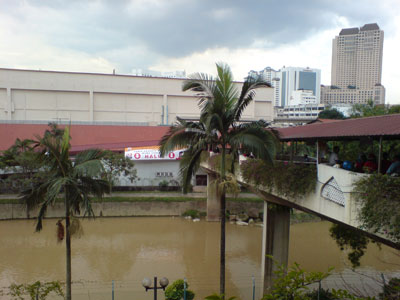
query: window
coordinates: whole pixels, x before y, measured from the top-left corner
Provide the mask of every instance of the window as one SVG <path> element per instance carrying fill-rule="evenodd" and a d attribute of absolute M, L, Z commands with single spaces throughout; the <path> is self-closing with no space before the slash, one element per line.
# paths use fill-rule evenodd
<path fill-rule="evenodd" d="M 207 186 L 207 175 L 196 175 L 196 186 Z"/>

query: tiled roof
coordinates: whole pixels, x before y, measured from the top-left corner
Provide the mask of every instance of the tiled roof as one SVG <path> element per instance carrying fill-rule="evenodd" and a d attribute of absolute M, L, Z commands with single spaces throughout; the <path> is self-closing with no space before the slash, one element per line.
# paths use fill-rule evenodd
<path fill-rule="evenodd" d="M 377 30 L 379 30 L 380 29 L 377 23 L 369 23 L 371 24 L 366 24 L 360 28 L 360 31 Z"/>
<path fill-rule="evenodd" d="M 386 139 L 400 139 L 400 114 L 394 114 L 390 115 L 353 119 L 342 120 L 334 122 L 322 123 L 316 123 L 300 126 L 276 129 L 279 133 L 281 140 L 313 140 L 317 139 L 334 140 L 355 140 L 361 137 L 370 137 L 376 139 L 382 136 Z"/>
<path fill-rule="evenodd" d="M 356 26 L 355 28 L 346 28 L 341 30 L 339 34 L 340 35 L 345 35 L 358 34 L 359 30 Z"/>
<path fill-rule="evenodd" d="M 75 152 L 90 148 L 97 148 L 115 150 L 122 150 L 126 147 L 147 146 L 153 146 L 158 144 L 163 135 L 167 132 L 169 127 L 165 126 L 125 126 L 103 125 L 71 125 L 71 150 Z M 48 127 L 47 125 L 37 124 L 0 124 L 0 150 L 5 150 L 12 146 L 17 138 L 22 139 L 34 139 L 37 135 L 42 136 L 44 132 Z"/>

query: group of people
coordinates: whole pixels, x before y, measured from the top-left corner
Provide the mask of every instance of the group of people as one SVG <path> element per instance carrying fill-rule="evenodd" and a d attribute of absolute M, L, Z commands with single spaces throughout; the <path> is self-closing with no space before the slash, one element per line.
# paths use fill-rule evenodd
<path fill-rule="evenodd" d="M 368 156 L 363 153 L 359 155 L 359 156 L 355 163 L 348 161 L 341 161 L 339 158 L 339 152 L 340 150 L 338 146 L 334 146 L 333 151 L 329 156 L 328 163 L 329 165 L 334 166 L 341 167 L 345 169 L 362 173 L 373 173 L 378 171 L 378 164 L 376 156 L 372 153 L 369 153 Z M 400 153 L 395 156 L 393 161 L 390 161 L 387 153 L 383 153 L 381 162 L 380 171 L 382 174 L 395 175 L 400 175 Z"/>

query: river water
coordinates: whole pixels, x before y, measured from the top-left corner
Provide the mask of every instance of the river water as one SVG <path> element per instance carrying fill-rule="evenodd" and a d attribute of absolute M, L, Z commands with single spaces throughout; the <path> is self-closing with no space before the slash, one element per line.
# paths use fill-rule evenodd
<path fill-rule="evenodd" d="M 171 281 L 186 277 L 191 288 L 196 294 L 196 299 L 201 299 L 219 290 L 219 223 L 189 221 L 182 218 L 158 217 L 134 218 L 97 218 L 93 220 L 82 220 L 84 235 L 80 238 L 72 238 L 72 271 L 74 299 L 111 299 L 113 280 L 115 299 L 153 299 L 153 291 L 145 292 L 140 283 L 144 277 L 166 277 Z M 297 261 L 303 269 L 310 271 L 325 271 L 330 267 L 335 267 L 334 274 L 323 283 L 323 287 L 337 287 L 350 284 L 359 289 L 374 289 L 374 279 L 381 279 L 381 272 L 386 276 L 400 276 L 400 257 L 390 248 L 383 246 L 381 250 L 375 245 L 370 245 L 366 254 L 361 261 L 362 267 L 357 271 L 360 275 L 351 271 L 343 253 L 329 236 L 329 222 L 316 222 L 292 225 L 290 235 L 290 264 Z M 34 220 L 15 220 L 13 221 L 0 221 L 0 289 L 4 289 L 12 283 L 25 283 L 37 281 L 65 280 L 65 244 L 56 242 L 56 220 L 45 220 L 43 232 L 34 233 Z M 239 226 L 227 223 L 227 296 L 236 296 L 242 299 L 252 299 L 252 276 L 255 276 L 256 292 L 255 299 L 261 299 L 261 258 L 262 228 L 254 226 Z M 161 292 L 159 290 L 159 298 L 164 299 Z"/>

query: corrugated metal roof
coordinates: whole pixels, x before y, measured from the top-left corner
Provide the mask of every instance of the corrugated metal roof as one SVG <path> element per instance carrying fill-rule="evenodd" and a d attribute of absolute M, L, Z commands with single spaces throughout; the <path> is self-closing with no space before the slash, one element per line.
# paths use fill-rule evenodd
<path fill-rule="evenodd" d="M 317 123 L 294 127 L 282 128 L 276 129 L 280 135 L 280 139 L 284 141 L 295 140 L 313 140 L 317 139 L 334 140 L 355 140 L 361 137 L 370 137 L 376 139 L 382 136 L 386 139 L 400 139 L 400 114 L 391 114 L 393 115 L 388 115 L 354 119 L 350 119 L 327 123 Z"/>
<path fill-rule="evenodd" d="M 169 127 L 165 126 L 126 126 L 104 125 L 71 125 L 71 151 L 76 152 L 91 148 L 98 148 L 114 150 L 122 150 L 126 147 L 147 146 L 153 146 L 158 144 L 164 134 L 168 131 Z M 5 150 L 12 146 L 17 138 L 22 139 L 34 139 L 36 135 L 42 136 L 48 126 L 43 124 L 0 124 L 0 150 Z"/>

